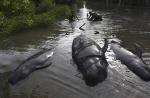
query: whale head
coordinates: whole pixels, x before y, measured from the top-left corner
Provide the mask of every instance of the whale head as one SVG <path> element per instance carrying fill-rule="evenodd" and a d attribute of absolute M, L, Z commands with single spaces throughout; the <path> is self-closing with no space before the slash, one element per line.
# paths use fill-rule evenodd
<path fill-rule="evenodd" d="M 15 85 L 18 81 L 22 80 L 28 76 L 31 72 L 31 71 L 24 68 L 20 68 L 22 69 L 17 69 L 14 71 L 12 73 L 8 80 L 9 83 L 13 85 Z"/>
<path fill-rule="evenodd" d="M 106 68 L 102 67 L 103 66 L 99 66 L 97 67 L 96 65 L 92 65 L 91 67 L 87 69 L 86 74 L 84 78 L 85 82 L 88 86 L 95 86 L 99 83 L 104 81 L 105 80 L 107 76 L 107 72 Z"/>

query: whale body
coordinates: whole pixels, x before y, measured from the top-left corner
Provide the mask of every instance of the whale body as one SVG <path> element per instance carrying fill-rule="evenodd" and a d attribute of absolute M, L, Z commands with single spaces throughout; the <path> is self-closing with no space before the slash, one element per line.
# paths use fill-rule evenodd
<path fill-rule="evenodd" d="M 124 48 L 117 43 L 111 43 L 111 48 L 115 54 L 116 58 L 118 59 L 129 68 L 129 69 L 143 80 L 146 81 L 150 81 L 150 69 L 144 62 L 141 57 L 142 56 L 137 55 L 130 51 Z"/>
<path fill-rule="evenodd" d="M 24 79 L 28 76 L 34 71 L 40 69 L 50 66 L 52 63 L 50 60 L 50 58 L 53 54 L 54 53 L 50 50 L 52 49 L 46 49 L 44 50 L 43 50 L 35 54 L 28 58 L 19 65 L 11 74 L 8 80 L 9 83 L 13 85 L 17 83 L 19 81 Z"/>
<path fill-rule="evenodd" d="M 83 78 L 83 79 L 88 86 L 94 86 L 101 82 L 105 80 L 107 76 L 107 68 L 108 64 L 105 57 L 105 53 L 107 49 L 108 45 L 107 40 L 105 40 L 105 44 L 103 48 L 100 47 L 96 42 L 89 38 L 84 35 L 80 35 L 78 36 L 73 40 L 72 49 L 72 56 L 73 60 L 76 64 L 79 71 L 82 74 Z"/>

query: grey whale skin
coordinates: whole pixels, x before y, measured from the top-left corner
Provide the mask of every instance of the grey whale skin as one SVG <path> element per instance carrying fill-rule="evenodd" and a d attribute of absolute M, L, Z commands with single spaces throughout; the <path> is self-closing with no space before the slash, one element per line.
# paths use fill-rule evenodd
<path fill-rule="evenodd" d="M 96 42 L 89 38 L 84 35 L 80 35 L 78 36 L 73 40 L 72 47 L 72 56 L 73 60 L 76 64 L 79 72 L 82 74 L 83 78 L 84 82 L 85 80 L 86 85 L 91 86 L 95 86 L 99 83 L 105 80 L 107 76 L 107 70 L 108 64 L 105 57 L 105 53 L 108 47 L 108 43 L 106 39 L 105 40 L 105 44 L 102 49 Z"/>
<path fill-rule="evenodd" d="M 8 80 L 9 83 L 13 85 L 20 81 L 24 79 L 28 76 L 34 71 L 40 69 L 45 68 L 51 65 L 52 64 L 50 60 L 49 61 L 50 57 L 54 54 L 53 53 L 51 50 L 53 49 L 46 49 L 41 51 L 40 51 L 28 58 L 19 65 L 11 74 Z"/>
<path fill-rule="evenodd" d="M 116 58 L 118 59 L 129 68 L 129 69 L 143 80 L 146 81 L 150 81 L 150 69 L 144 62 L 140 56 L 136 55 L 128 50 L 124 48 L 117 43 L 111 43 L 111 48 L 115 54 Z M 140 55 L 142 55 L 141 53 Z"/>

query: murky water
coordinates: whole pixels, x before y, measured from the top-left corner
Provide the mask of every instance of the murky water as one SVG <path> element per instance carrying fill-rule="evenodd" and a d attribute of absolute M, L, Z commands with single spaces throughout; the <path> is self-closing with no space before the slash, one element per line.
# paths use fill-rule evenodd
<path fill-rule="evenodd" d="M 141 8 L 137 9 L 133 8 L 115 9 L 117 8 L 107 8 L 104 6 L 99 6 L 98 3 L 88 3 L 78 10 L 78 16 L 80 20 L 78 20 L 73 23 L 69 23 L 67 19 L 59 22 L 55 26 L 50 29 L 42 29 L 27 31 L 23 33 L 6 38 L 2 39 L 0 43 L 0 98 L 63 98 L 150 98 L 150 86 L 149 82 L 144 82 L 130 71 L 128 70 L 126 66 L 117 61 L 109 49 L 106 54 L 108 59 L 109 64 L 108 71 L 108 75 L 107 79 L 103 82 L 94 87 L 90 87 L 86 86 L 75 66 L 72 61 L 71 52 L 71 47 L 73 39 L 78 35 L 82 33 L 86 35 L 94 40 L 101 46 L 103 46 L 103 38 L 107 37 L 122 41 L 125 47 L 129 49 L 133 49 L 133 43 L 137 42 L 142 44 L 145 51 L 143 56 L 145 61 L 149 64 L 150 56 L 150 10 Z M 52 58 L 52 63 L 53 63 L 50 67 L 33 72 L 30 76 L 13 86 L 7 83 L 7 77 L 9 76 L 9 72 L 16 68 L 18 64 L 19 64 L 28 57 L 38 51 L 42 48 L 49 48 L 54 46 L 54 54 Z M 98 11 L 103 17 L 103 21 L 95 22 L 90 22 L 86 20 L 86 13 L 91 10 Z M 87 24 L 82 28 L 86 30 L 82 32 L 79 28 L 83 23 Z M 94 32 L 99 30 L 100 34 L 95 35 Z M 67 32 L 70 35 L 66 35 Z"/>

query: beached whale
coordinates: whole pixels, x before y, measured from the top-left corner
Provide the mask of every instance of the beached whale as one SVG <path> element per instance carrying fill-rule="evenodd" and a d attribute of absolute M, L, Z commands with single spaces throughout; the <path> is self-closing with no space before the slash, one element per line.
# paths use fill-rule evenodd
<path fill-rule="evenodd" d="M 133 72 L 143 80 L 146 81 L 150 81 L 150 69 L 144 62 L 141 57 L 142 57 L 142 53 L 141 49 L 138 48 L 140 47 L 136 44 L 135 43 L 136 49 L 137 50 L 139 51 L 136 51 L 136 54 L 135 54 L 124 48 L 117 43 L 112 41 L 111 46 L 111 48 L 115 54 L 116 58 L 118 59 L 124 64 Z"/>
<path fill-rule="evenodd" d="M 76 64 L 79 71 L 82 74 L 83 78 L 83 79 L 88 86 L 94 86 L 101 82 L 105 80 L 107 76 L 107 70 L 108 64 L 105 57 L 105 53 L 108 47 L 108 43 L 106 38 L 105 41 L 105 43 L 102 49 L 96 42 L 89 38 L 84 35 L 80 35 L 78 36 L 73 40 L 72 49 L 72 56 L 73 60 Z"/>
<path fill-rule="evenodd" d="M 11 74 L 8 80 L 9 83 L 13 85 L 14 84 L 15 84 L 19 81 L 24 79 L 28 76 L 34 71 L 40 69 L 45 68 L 51 65 L 52 63 L 50 60 L 50 59 L 53 54 L 52 50 L 51 52 L 52 49 L 45 49 L 35 54 L 28 58 L 19 65 Z"/>

